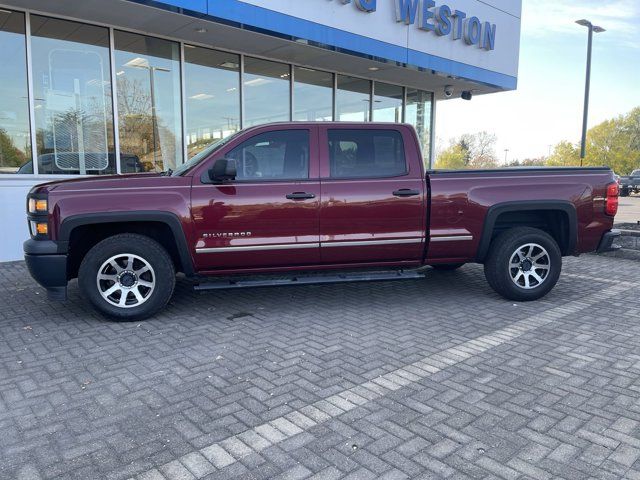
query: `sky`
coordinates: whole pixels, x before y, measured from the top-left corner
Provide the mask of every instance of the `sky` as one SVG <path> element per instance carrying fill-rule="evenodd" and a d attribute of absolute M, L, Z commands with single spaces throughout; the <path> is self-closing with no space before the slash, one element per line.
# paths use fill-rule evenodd
<path fill-rule="evenodd" d="M 497 136 L 496 155 L 504 163 L 506 148 L 508 161 L 547 156 L 551 146 L 564 139 L 579 144 L 581 134 L 584 97 L 587 40 L 587 28 L 575 24 L 575 20 L 585 18 L 606 29 L 604 33 L 594 34 L 590 101 L 588 127 L 627 112 L 640 103 L 640 0 L 522 0 L 523 4 L 520 59 L 517 90 L 474 97 L 470 102 L 458 99 L 438 102 L 436 112 L 436 152 L 449 146 L 452 139 L 464 134 L 485 130 Z"/>

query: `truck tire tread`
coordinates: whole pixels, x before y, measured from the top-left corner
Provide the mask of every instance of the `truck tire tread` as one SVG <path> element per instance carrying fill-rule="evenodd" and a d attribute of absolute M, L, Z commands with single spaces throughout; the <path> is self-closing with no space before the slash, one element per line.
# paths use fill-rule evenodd
<path fill-rule="evenodd" d="M 491 288 L 506 299 L 517 301 L 531 301 L 544 297 L 556 284 L 562 269 L 562 256 L 557 242 L 547 233 L 539 229 L 530 227 L 515 227 L 500 233 L 492 242 L 484 266 L 485 277 Z M 546 248 L 551 260 L 551 268 L 544 282 L 539 286 L 529 290 L 520 288 L 512 281 L 508 265 L 511 257 L 519 245 L 524 245 L 528 243 L 536 243 Z"/>

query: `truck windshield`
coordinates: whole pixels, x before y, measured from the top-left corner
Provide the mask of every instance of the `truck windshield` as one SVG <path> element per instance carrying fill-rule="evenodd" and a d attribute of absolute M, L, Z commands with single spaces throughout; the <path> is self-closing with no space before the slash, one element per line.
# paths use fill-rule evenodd
<path fill-rule="evenodd" d="M 212 153 L 220 148 L 237 136 L 241 132 L 236 132 L 210 144 L 185 163 L 172 172 L 172 176 L 180 176 L 182 175 L 205 159 L 209 157 Z"/>

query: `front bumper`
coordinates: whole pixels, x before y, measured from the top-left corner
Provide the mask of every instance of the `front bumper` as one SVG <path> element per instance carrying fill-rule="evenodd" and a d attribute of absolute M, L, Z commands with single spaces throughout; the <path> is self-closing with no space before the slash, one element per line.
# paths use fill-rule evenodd
<path fill-rule="evenodd" d="M 596 251 L 597 253 L 601 253 L 613 251 L 617 250 L 621 247 L 612 243 L 621 236 L 621 231 L 617 229 L 613 229 L 604 233 L 598 247 Z"/>
<path fill-rule="evenodd" d="M 50 240 L 40 240 L 28 239 L 23 245 L 27 267 L 32 277 L 42 286 L 47 290 L 49 299 L 54 300 L 66 300 L 67 278 L 67 261 L 66 246 Z"/>

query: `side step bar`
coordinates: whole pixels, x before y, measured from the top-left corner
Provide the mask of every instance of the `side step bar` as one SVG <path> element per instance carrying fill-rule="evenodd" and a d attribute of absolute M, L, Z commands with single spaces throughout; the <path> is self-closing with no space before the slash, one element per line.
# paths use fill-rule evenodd
<path fill-rule="evenodd" d="M 201 283 L 194 286 L 194 290 L 199 291 L 262 287 L 302 285 L 327 284 L 361 282 L 386 281 L 402 280 L 424 278 L 424 270 L 420 271 L 416 270 L 401 270 L 397 271 L 370 272 L 356 273 L 350 273 L 331 275 L 310 275 L 300 276 L 284 279 L 280 278 L 252 280 L 251 279 L 225 280 Z"/>

